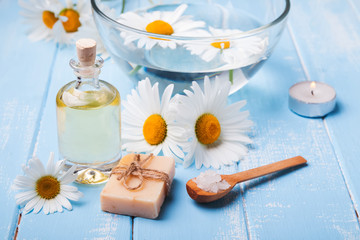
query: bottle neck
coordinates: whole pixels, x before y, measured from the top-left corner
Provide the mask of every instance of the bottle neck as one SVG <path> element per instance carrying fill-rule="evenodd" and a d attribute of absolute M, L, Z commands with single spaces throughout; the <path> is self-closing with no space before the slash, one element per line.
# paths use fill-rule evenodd
<path fill-rule="evenodd" d="M 95 88 L 99 88 L 99 81 L 100 69 L 96 69 L 91 67 L 86 68 L 88 69 L 83 69 L 79 71 L 75 70 L 74 69 L 74 73 L 77 77 L 77 80 L 76 89 L 77 87 L 78 89 L 82 82 L 92 82 Z"/>
<path fill-rule="evenodd" d="M 90 66 L 83 67 L 77 59 L 71 59 L 70 62 L 70 66 L 72 67 L 77 78 L 77 81 L 76 88 L 80 87 L 82 82 L 92 82 L 95 88 L 99 88 L 99 77 L 101 70 L 101 66 L 102 68 L 104 60 L 100 57 L 96 57 L 96 59 L 94 65 Z"/>

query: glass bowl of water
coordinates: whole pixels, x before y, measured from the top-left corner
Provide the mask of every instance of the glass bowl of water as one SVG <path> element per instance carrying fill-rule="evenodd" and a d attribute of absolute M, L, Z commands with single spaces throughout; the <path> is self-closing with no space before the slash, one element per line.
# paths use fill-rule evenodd
<path fill-rule="evenodd" d="M 205 74 L 212 79 L 217 77 L 224 81 L 228 81 L 232 83 L 231 93 L 235 92 L 245 85 L 271 55 L 282 34 L 290 8 L 290 0 L 196 0 L 181 1 L 167 0 L 91 0 L 95 21 L 104 45 L 112 58 L 123 70 L 127 72 L 132 80 L 138 81 L 148 77 L 153 82 L 159 82 L 160 89 L 165 87 L 169 84 L 175 84 L 175 92 L 180 92 L 191 85 L 191 81 L 197 81 L 202 84 Z"/>

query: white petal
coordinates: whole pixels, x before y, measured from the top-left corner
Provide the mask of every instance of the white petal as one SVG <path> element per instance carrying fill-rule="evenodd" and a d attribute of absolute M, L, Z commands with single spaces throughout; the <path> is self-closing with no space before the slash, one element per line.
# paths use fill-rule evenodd
<path fill-rule="evenodd" d="M 31 200 L 26 204 L 24 208 L 23 213 L 26 214 L 31 211 L 40 200 L 41 198 L 38 196 L 37 196 Z"/>
<path fill-rule="evenodd" d="M 62 184 L 61 186 L 61 190 L 67 191 L 74 192 L 78 191 L 78 188 L 74 186 L 68 185 L 66 185 Z"/>
<path fill-rule="evenodd" d="M 176 8 L 176 10 L 170 15 L 172 15 L 172 19 L 169 22 L 169 24 L 173 24 L 176 20 L 177 21 L 180 16 L 184 13 L 188 6 L 185 4 L 181 4 L 180 6 Z"/>
<path fill-rule="evenodd" d="M 167 86 L 163 93 L 161 100 L 161 115 L 164 115 L 164 112 L 162 111 L 168 111 L 169 106 L 170 102 L 170 101 L 174 87 L 174 86 L 175 85 L 171 84 Z"/>
<path fill-rule="evenodd" d="M 162 144 L 158 145 L 152 150 L 152 152 L 155 156 L 159 154 L 162 149 L 163 144 L 162 146 Z"/>
<path fill-rule="evenodd" d="M 72 165 L 74 166 L 71 166 L 70 170 L 69 168 L 68 171 L 66 173 L 61 176 L 60 176 L 58 180 L 61 182 L 68 180 L 66 179 L 74 175 L 77 175 L 75 174 L 74 173 L 74 172 L 77 166 L 76 165 Z"/>
<path fill-rule="evenodd" d="M 33 189 L 35 187 L 35 183 L 34 180 L 29 178 L 30 177 L 22 176 L 17 176 L 14 180 L 12 187 L 14 189 L 23 189 L 21 190 Z"/>
<path fill-rule="evenodd" d="M 63 212 L 63 208 L 62 205 L 58 199 L 58 195 L 55 199 L 57 208 L 58 213 L 59 212 Z"/>
<path fill-rule="evenodd" d="M 54 152 L 50 152 L 50 153 L 46 169 L 47 174 L 54 175 L 55 171 L 54 155 Z"/>
<path fill-rule="evenodd" d="M 78 201 L 83 195 L 82 193 L 78 191 L 74 192 L 66 191 L 62 191 L 61 194 L 63 196 L 70 200 L 74 201 Z"/>
<path fill-rule="evenodd" d="M 124 130 L 123 133 L 123 140 L 139 141 L 143 140 L 144 138 L 145 137 L 141 134 L 142 135 L 136 135 L 138 134 L 131 135 L 131 130 L 127 129 L 128 130 Z M 128 133 L 130 134 L 127 134 Z"/>
<path fill-rule="evenodd" d="M 42 176 L 42 175 L 39 174 L 41 173 L 34 171 L 36 170 L 32 169 L 29 167 L 25 165 L 22 165 L 22 169 L 25 175 L 31 179 L 36 180 Z"/>
<path fill-rule="evenodd" d="M 67 199 L 60 193 L 56 198 L 59 203 L 64 207 L 69 210 L 72 210 L 72 206 L 68 199 Z"/>
<path fill-rule="evenodd" d="M 33 190 L 28 190 L 30 191 L 21 192 L 15 195 L 16 203 L 17 205 L 21 205 L 27 202 L 36 196 L 37 196 L 37 193 Z"/>
<path fill-rule="evenodd" d="M 148 50 L 152 49 L 158 42 L 159 41 L 154 40 L 150 40 L 152 39 L 146 41 L 146 45 L 145 49 Z"/>
<path fill-rule="evenodd" d="M 144 140 L 136 142 L 130 142 L 123 144 L 123 149 L 130 152 L 149 152 L 153 150 L 155 148 L 149 144 Z"/>
<path fill-rule="evenodd" d="M 56 203 L 54 199 L 51 199 L 47 202 L 49 202 L 49 213 L 51 214 L 55 212 L 56 212 L 57 206 L 56 208 Z"/>
<path fill-rule="evenodd" d="M 252 140 L 247 136 L 243 134 L 234 134 L 230 135 L 230 134 L 226 136 L 226 141 L 236 141 L 246 143 L 252 143 Z"/>
<path fill-rule="evenodd" d="M 71 174 L 69 175 L 65 178 L 62 180 L 61 179 L 61 184 L 69 184 L 73 182 L 77 179 L 78 175 L 79 174 Z"/>
<path fill-rule="evenodd" d="M 33 212 L 36 213 L 37 213 L 43 208 L 45 201 L 45 199 L 41 198 L 36 204 L 34 207 L 34 208 Z"/>
<path fill-rule="evenodd" d="M 169 136 L 166 140 L 168 143 L 168 145 L 171 151 L 176 155 L 181 158 L 185 157 L 184 156 L 184 154 L 179 147 L 177 142 L 173 141 Z"/>
<path fill-rule="evenodd" d="M 38 175 L 36 176 L 44 176 L 46 173 L 44 166 L 40 160 L 36 157 L 35 157 L 31 159 L 30 159 L 28 163 L 29 167 L 31 170 L 32 171 Z"/>
<path fill-rule="evenodd" d="M 219 51 L 216 49 L 207 49 L 201 56 L 201 57 L 204 61 L 209 62 L 215 58 L 215 56 L 221 51 Z"/>
<path fill-rule="evenodd" d="M 45 200 L 43 207 L 43 210 L 45 214 L 49 214 L 50 210 L 50 207 L 49 200 Z"/>
<path fill-rule="evenodd" d="M 64 160 L 58 161 L 56 164 L 54 172 L 53 176 L 54 175 L 56 177 L 58 177 L 59 174 L 63 168 L 66 162 L 65 158 Z"/>
<path fill-rule="evenodd" d="M 204 156 L 202 154 L 202 149 L 200 143 L 199 145 L 195 151 L 194 158 L 195 156 L 195 165 L 197 169 L 200 169 L 202 167 L 204 159 Z"/>
<path fill-rule="evenodd" d="M 183 162 L 184 168 L 185 168 L 189 167 L 195 160 L 194 155 L 197 147 L 199 143 L 197 141 L 193 141 L 191 145 L 190 146 L 189 144 L 190 148 L 187 152 L 187 153 L 184 158 L 184 164 Z"/>

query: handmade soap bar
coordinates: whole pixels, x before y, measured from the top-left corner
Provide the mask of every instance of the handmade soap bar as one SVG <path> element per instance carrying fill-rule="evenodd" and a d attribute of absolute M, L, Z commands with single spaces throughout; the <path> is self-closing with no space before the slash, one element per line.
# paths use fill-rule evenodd
<path fill-rule="evenodd" d="M 166 195 L 167 187 L 165 181 L 158 179 L 153 179 L 150 175 L 157 175 L 151 171 L 154 170 L 165 173 L 169 177 L 170 185 L 175 174 L 175 162 L 173 158 L 161 156 L 153 156 L 149 158 L 149 155 L 144 155 L 140 154 L 140 161 L 150 158 L 140 166 L 143 169 L 149 169 L 148 174 L 144 173 L 144 178 L 140 188 L 134 190 L 128 189 L 130 188 L 139 185 L 140 181 L 138 177 L 130 174 L 126 181 L 128 188 L 125 187 L 124 183 L 124 179 L 117 169 L 126 170 L 137 157 L 135 154 L 128 154 L 122 158 L 117 168 L 113 168 L 113 173 L 101 193 L 100 197 L 102 210 L 113 213 L 148 218 L 156 218 L 158 215 Z"/>

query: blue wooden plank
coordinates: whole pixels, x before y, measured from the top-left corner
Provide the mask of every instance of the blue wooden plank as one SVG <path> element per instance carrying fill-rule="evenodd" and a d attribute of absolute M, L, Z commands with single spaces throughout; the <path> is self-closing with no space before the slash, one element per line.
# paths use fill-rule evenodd
<path fill-rule="evenodd" d="M 360 16 L 358 11 L 360 6 L 358 1 L 334 1 L 328 1 L 294 2 L 294 8 L 296 12 L 290 20 L 290 24 L 293 30 L 294 36 L 299 47 L 301 56 L 305 66 L 308 70 L 310 79 L 327 82 L 334 87 L 337 93 L 337 108 L 335 112 L 326 117 L 325 121 L 327 125 L 335 151 L 357 211 L 359 212 L 360 202 L 360 177 L 358 171 L 360 164 L 358 158 L 360 151 L 358 144 L 360 129 L 358 126 L 360 109 L 359 103 L 360 97 L 357 91 L 360 87 L 359 77 L 360 73 L 359 63 L 360 59 Z M 316 25 L 310 24 L 316 21 Z"/>
<path fill-rule="evenodd" d="M 2 90 L 0 97 L 0 193 L 0 211 L 2 216 L 0 219 L 0 239 L 12 238 L 15 231 L 18 214 L 18 210 L 14 200 L 14 193 L 10 187 L 15 176 L 22 173 L 21 168 L 21 164 L 25 163 L 33 150 L 33 136 L 38 127 L 38 118 L 42 110 L 42 103 L 47 86 L 49 73 L 51 65 L 56 49 L 55 44 L 39 43 L 32 43 L 25 37 L 25 28 L 18 15 L 19 9 L 16 1 L 5 0 L 0 2 L 0 26 L 2 33 L 0 40 L 0 86 Z M 42 58 L 34 58 L 40 51 Z"/>
<path fill-rule="evenodd" d="M 245 218 L 240 193 L 240 187 L 235 187 L 231 194 L 220 200 L 209 204 L 199 204 L 192 200 L 187 194 L 185 185 L 188 180 L 199 175 L 205 169 L 197 170 L 194 166 L 185 170 L 181 165 L 177 165 L 175 178 L 171 194 L 166 200 L 161 210 L 160 217 L 156 220 L 152 220 L 141 218 L 134 218 L 134 239 L 138 240 L 143 239 L 229 239 L 248 239 Z M 231 173 L 236 172 L 237 166 L 231 166 L 222 168 L 223 173 Z"/>
<path fill-rule="evenodd" d="M 310 119 L 297 116 L 288 109 L 288 88 L 296 82 L 305 80 L 305 75 L 287 30 L 273 56 L 254 79 L 232 99 L 243 98 L 248 99 L 249 108 L 256 125 L 254 129 L 254 144 L 247 159 L 239 164 L 240 168 L 244 170 L 302 154 L 309 162 L 309 165 L 292 172 L 288 171 L 242 184 L 244 203 L 249 229 L 250 239 L 360 239 L 359 227 L 355 212 L 330 141 L 322 119 Z"/>
<path fill-rule="evenodd" d="M 303 155 L 310 161 L 310 165 L 293 173 L 280 174 L 243 184 L 241 188 L 242 197 L 238 188 L 227 198 L 217 203 L 206 205 L 197 204 L 187 197 L 184 185 L 188 179 L 198 174 L 198 170 L 178 168 L 172 196 L 166 201 L 159 220 L 134 219 L 134 239 L 155 238 L 187 238 L 246 239 L 248 233 L 251 239 L 279 239 L 308 238 L 345 239 L 359 238 L 359 229 L 356 216 L 324 125 L 321 120 L 304 119 L 292 114 L 287 108 L 287 91 L 292 83 L 306 79 L 289 38 L 286 34 L 275 54 L 250 84 L 230 99 L 247 98 L 253 119 L 257 124 L 254 130 L 254 145 L 248 158 L 239 164 L 240 169 L 247 169 L 299 154 Z M 9 90 L 0 95 L 3 104 L 0 108 L 0 162 L 0 191 L 6 193 L 6 198 L 0 198 L 0 238 L 7 238 L 13 229 L 10 225 L 15 222 L 13 213 L 15 208 L 9 188 L 12 180 L 20 171 L 20 166 L 32 152 L 32 139 L 37 139 L 36 128 L 41 127 L 37 144 L 37 152 L 42 159 L 46 159 L 49 151 L 57 149 L 54 104 L 55 92 L 72 76 L 72 72 L 61 73 L 68 69 L 67 62 L 73 51 L 62 49 L 57 61 L 47 102 L 41 124 L 37 119 L 42 110 L 41 101 L 45 93 L 50 62 L 46 58 L 37 58 L 39 66 L 23 66 L 26 60 L 32 59 L 38 51 L 44 56 L 53 56 L 54 45 L 41 43 L 30 45 L 24 37 L 11 29 L 22 29 L 18 19 L 12 16 L 18 10 L 11 1 L 1 1 L 0 27 L 11 37 L 0 39 L 0 55 L 1 70 L 5 73 L 0 79 L 1 88 Z M 345 6 L 337 6 L 329 13 L 326 7 L 336 1 L 327 1 L 324 6 L 319 0 L 311 4 L 296 2 L 294 9 L 299 16 L 290 22 L 301 53 L 310 77 L 325 81 L 332 76 L 331 83 L 335 86 L 341 101 L 340 111 L 327 119 L 335 150 L 352 193 L 359 189 L 356 184 L 356 163 L 358 131 L 356 123 L 358 108 L 352 101 L 357 100 L 356 93 L 349 88 L 357 87 L 355 76 L 358 72 L 355 65 L 359 55 L 355 44 L 358 40 L 357 27 Z M 131 218 L 102 213 L 99 209 L 99 187 L 90 188 L 80 187 L 86 196 L 74 206 L 74 211 L 47 216 L 30 214 L 23 217 L 19 231 L 19 239 L 48 238 L 116 238 L 131 237 Z M 127 78 L 114 67 L 104 68 L 105 79 L 114 82 L 124 97 L 132 83 L 127 82 L 120 85 L 120 81 Z M 332 36 L 325 22 L 341 21 L 348 26 L 340 29 L 339 24 L 332 24 L 346 36 Z M 326 43 L 313 33 L 310 40 L 302 38 L 313 32 L 321 32 L 330 40 Z M 316 31 L 310 28 L 312 20 L 321 24 Z M 21 72 L 13 66 L 14 61 L 27 70 Z M 19 89 L 17 82 L 7 79 L 21 79 L 23 88 Z M 31 81 L 22 80 L 26 76 L 30 80 L 38 79 L 36 87 Z M 345 73 L 351 76 L 347 79 L 339 78 Z M 341 84 L 335 81 L 335 77 L 343 80 Z M 334 47 L 341 48 L 329 53 Z M 236 167 L 225 170 L 232 172 Z M 308 21 L 302 27 L 304 19 Z"/>
<path fill-rule="evenodd" d="M 356 0 L 348 0 L 348 2 L 350 5 L 350 6 L 355 13 L 358 19 L 360 19 L 360 2 Z"/>
<path fill-rule="evenodd" d="M 43 213 L 35 214 L 31 213 L 22 217 L 18 235 L 19 239 L 27 238 L 31 239 L 36 238 L 41 239 L 45 239 L 51 236 L 51 239 L 66 239 L 70 237 L 74 239 L 92 239 L 96 238 L 111 239 L 130 239 L 132 230 L 132 221 L 131 217 L 125 216 L 120 216 L 103 212 L 101 211 L 99 198 L 103 185 L 97 186 L 86 186 L 76 184 L 80 191 L 84 193 L 84 197 L 78 202 L 73 204 L 73 210 L 51 215 L 44 215 Z M 36 144 L 36 154 L 45 162 L 50 151 L 55 151 L 58 157 L 57 146 L 56 117 L 55 98 L 58 90 L 64 85 L 75 78 L 68 62 L 76 53 L 74 47 L 62 48 L 57 57 L 52 77 L 51 85 L 43 116 L 42 116 L 40 129 Z M 110 82 L 116 86 L 119 90 L 121 95 L 125 96 L 129 89 L 133 87 L 132 82 L 125 80 L 125 76 L 111 61 L 107 61 L 102 71 L 101 78 Z M 47 226 L 45 230 L 43 226 Z"/>

